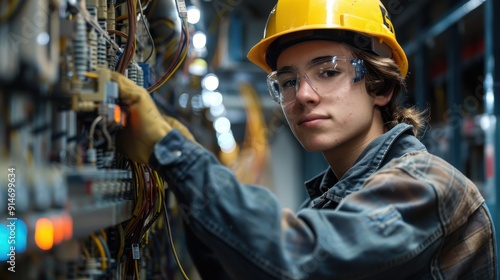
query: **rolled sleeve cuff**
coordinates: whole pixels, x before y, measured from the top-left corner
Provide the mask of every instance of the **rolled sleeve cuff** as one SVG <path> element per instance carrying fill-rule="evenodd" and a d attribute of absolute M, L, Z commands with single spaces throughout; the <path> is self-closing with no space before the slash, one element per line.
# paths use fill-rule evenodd
<path fill-rule="evenodd" d="M 197 144 L 194 143 L 183 136 L 181 132 L 175 129 L 170 132 L 161 140 L 155 144 L 152 155 L 150 156 L 149 165 L 156 170 L 164 169 L 169 177 L 173 176 L 178 179 L 182 178 L 192 164 L 201 154 L 206 153 L 205 149 Z M 170 167 L 166 170 L 163 168 Z"/>

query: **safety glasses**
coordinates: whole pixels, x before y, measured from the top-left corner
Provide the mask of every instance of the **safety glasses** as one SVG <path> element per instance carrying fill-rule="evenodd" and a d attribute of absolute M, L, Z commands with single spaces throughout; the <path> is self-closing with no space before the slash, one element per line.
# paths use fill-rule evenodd
<path fill-rule="evenodd" d="M 298 72 L 297 69 L 290 67 L 285 67 L 272 72 L 267 77 L 267 81 L 268 89 L 273 100 L 280 104 L 284 107 L 294 102 L 302 80 L 305 80 L 316 93 L 322 95 L 332 93 L 347 86 L 351 83 L 355 83 L 363 79 L 366 71 L 366 67 L 363 60 L 356 58 L 347 58 L 343 56 L 327 56 L 316 58 L 309 62 L 302 73 Z"/>

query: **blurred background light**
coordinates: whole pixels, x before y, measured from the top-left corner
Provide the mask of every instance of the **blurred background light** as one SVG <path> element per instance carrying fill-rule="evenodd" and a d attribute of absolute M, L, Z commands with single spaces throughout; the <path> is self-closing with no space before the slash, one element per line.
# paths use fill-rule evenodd
<path fill-rule="evenodd" d="M 191 6 L 187 8 L 187 21 L 191 24 L 197 24 L 199 21 L 201 17 L 201 13 L 199 9 L 197 7 Z"/>
<path fill-rule="evenodd" d="M 193 45 L 196 49 L 204 49 L 206 45 L 207 40 L 206 36 L 203 32 L 199 31 L 194 34 L 192 39 Z"/>
<path fill-rule="evenodd" d="M 226 133 L 231 131 L 231 124 L 228 118 L 224 117 L 219 117 L 214 121 L 213 125 L 216 132 L 221 134 Z"/>
<path fill-rule="evenodd" d="M 209 73 L 211 74 L 208 74 L 203 78 L 202 85 L 204 88 L 210 91 L 214 91 L 218 88 L 219 84 L 219 80 L 217 76 L 215 74 Z"/>

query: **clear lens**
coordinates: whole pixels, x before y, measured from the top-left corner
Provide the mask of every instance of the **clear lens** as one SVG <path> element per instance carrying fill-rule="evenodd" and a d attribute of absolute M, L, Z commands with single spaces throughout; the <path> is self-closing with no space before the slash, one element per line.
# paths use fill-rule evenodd
<path fill-rule="evenodd" d="M 290 67 L 286 67 L 270 73 L 267 78 L 267 82 L 269 91 L 273 100 L 284 106 L 294 102 L 302 80 L 305 80 L 315 92 L 322 95 L 334 92 L 347 86 L 352 82 L 357 82 L 363 78 L 366 70 L 363 61 L 359 59 L 351 59 L 349 60 L 344 57 L 336 56 L 330 56 L 317 58 L 307 65 L 305 70 L 301 75 L 297 70 Z"/>

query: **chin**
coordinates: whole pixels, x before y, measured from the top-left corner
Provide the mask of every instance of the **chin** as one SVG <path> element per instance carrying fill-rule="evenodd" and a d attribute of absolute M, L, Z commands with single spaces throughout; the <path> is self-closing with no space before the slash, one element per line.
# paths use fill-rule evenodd
<path fill-rule="evenodd" d="M 309 148 L 304 147 L 304 149 L 308 152 L 313 153 L 317 152 L 321 152 L 323 151 L 322 149 L 314 148 L 309 149 Z"/>
<path fill-rule="evenodd" d="M 298 141 L 306 151 L 311 152 L 317 152 L 326 150 L 332 146 L 331 138 L 326 135 L 321 133 L 317 133 L 310 131 L 300 131 L 300 133 L 295 133 L 298 131 L 294 131 L 295 136 Z"/>
<path fill-rule="evenodd" d="M 320 152 L 324 150 L 325 150 L 325 146 L 319 143 L 311 142 L 304 142 L 300 141 L 301 144 L 304 149 L 308 152 Z"/>

